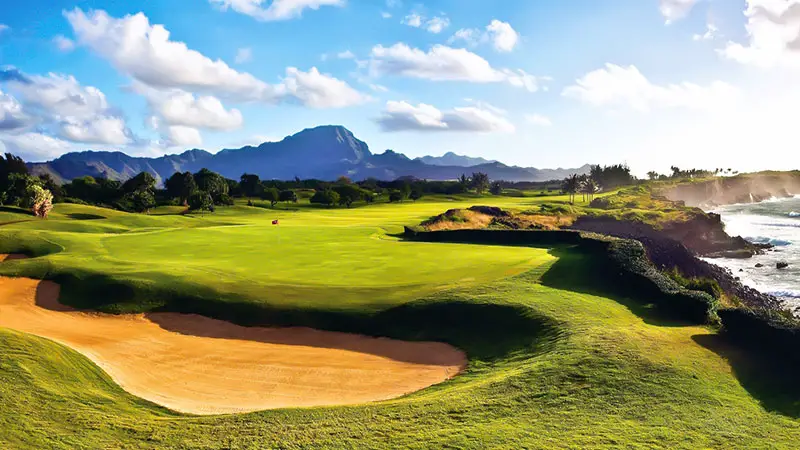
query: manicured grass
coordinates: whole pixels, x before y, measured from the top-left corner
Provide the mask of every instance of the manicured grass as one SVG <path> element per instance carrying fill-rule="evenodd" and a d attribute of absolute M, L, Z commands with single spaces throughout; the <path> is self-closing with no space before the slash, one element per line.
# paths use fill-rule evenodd
<path fill-rule="evenodd" d="M 670 321 L 638 299 L 627 299 L 596 275 L 594 257 L 571 250 L 404 242 L 393 236 L 400 228 L 449 209 L 485 203 L 521 209 L 533 204 L 531 198 L 435 199 L 410 204 L 373 206 L 350 210 L 301 208 L 297 211 L 274 211 L 238 206 L 205 216 L 135 216 L 82 206 L 58 205 L 51 220 L 0 226 L 0 251 L 23 250 L 48 256 L 0 264 L 1 273 L 17 275 L 100 274 L 103 282 L 118 282 L 150 294 L 178 289 L 201 298 L 220 297 L 211 309 L 243 302 L 255 308 L 293 308 L 298 311 L 336 314 L 337 321 L 320 321 L 323 326 L 347 327 L 347 317 L 360 317 L 352 325 L 362 331 L 409 339 L 437 339 L 456 344 L 470 355 L 469 370 L 453 380 L 400 399 L 362 406 L 269 411 L 238 416 L 196 417 L 177 415 L 125 393 L 86 358 L 47 340 L 0 329 L 0 447 L 11 448 L 563 448 L 795 448 L 800 434 L 796 393 L 775 370 L 764 369 L 755 358 L 723 342 L 713 330 Z M 165 305 L 133 295 L 127 308 L 146 309 Z"/>

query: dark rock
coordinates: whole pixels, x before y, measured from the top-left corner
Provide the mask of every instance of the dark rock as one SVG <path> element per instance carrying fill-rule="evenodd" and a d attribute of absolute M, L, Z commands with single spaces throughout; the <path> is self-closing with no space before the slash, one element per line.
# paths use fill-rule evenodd
<path fill-rule="evenodd" d="M 777 269 L 785 269 L 789 267 L 789 263 L 785 262 L 778 262 L 776 265 Z"/>
<path fill-rule="evenodd" d="M 761 263 L 758 263 L 754 266 L 757 268 L 762 268 L 765 266 Z"/>
<path fill-rule="evenodd" d="M 471 211 L 476 212 L 494 217 L 506 217 L 510 216 L 510 212 L 504 211 L 500 207 L 483 206 L 473 206 L 467 209 Z"/>

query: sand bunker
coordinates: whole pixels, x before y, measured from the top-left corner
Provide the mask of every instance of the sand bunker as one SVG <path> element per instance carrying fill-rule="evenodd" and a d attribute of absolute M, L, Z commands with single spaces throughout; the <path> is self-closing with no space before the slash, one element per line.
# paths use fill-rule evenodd
<path fill-rule="evenodd" d="M 426 342 L 416 343 L 300 328 L 250 328 L 195 315 L 164 313 L 120 316 L 78 311 L 58 303 L 59 286 L 51 282 L 19 278 L 0 278 L 0 326 L 48 338 L 73 348 L 95 362 L 128 392 L 177 411 L 198 414 L 240 413 L 274 408 L 353 404 L 390 399 L 419 390 L 453 377 L 466 366 L 466 358 L 462 352 L 446 344 Z"/>

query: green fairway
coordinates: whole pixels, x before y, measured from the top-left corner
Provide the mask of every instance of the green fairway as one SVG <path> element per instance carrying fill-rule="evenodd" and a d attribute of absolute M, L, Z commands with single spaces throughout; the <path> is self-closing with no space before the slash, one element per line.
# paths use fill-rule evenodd
<path fill-rule="evenodd" d="M 85 357 L 51 341 L 0 328 L 0 448 L 588 448 L 796 448 L 800 433 L 797 384 L 721 340 L 712 329 L 673 322 L 646 306 L 647 299 L 626 299 L 596 275 L 596 259 L 567 247 L 556 249 L 407 242 L 395 236 L 403 227 L 449 209 L 485 204 L 524 209 L 546 201 L 563 201 L 563 197 L 527 198 L 494 197 L 489 199 L 431 198 L 420 202 L 347 209 L 319 209 L 301 205 L 294 210 L 271 210 L 240 205 L 202 216 L 135 215 L 78 205 L 58 205 L 46 222 L 8 211 L 0 212 L 0 251 L 23 251 L 40 257 L 0 264 L 0 274 L 65 279 L 65 300 L 107 308 L 139 311 L 167 307 L 186 309 L 196 301 L 202 311 L 223 316 L 234 306 L 257 316 L 258 311 L 282 311 L 281 324 L 294 321 L 406 339 L 433 339 L 448 342 L 468 352 L 469 369 L 455 379 L 400 399 L 360 406 L 266 411 L 244 415 L 197 417 L 176 414 L 125 393 Z M 95 298 L 81 298 L 92 281 L 105 286 Z"/>

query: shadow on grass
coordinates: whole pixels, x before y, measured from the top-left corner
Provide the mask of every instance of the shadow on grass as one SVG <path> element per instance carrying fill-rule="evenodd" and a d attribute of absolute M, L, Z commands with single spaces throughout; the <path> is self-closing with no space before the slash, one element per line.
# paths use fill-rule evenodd
<path fill-rule="evenodd" d="M 505 359 L 510 353 L 523 352 L 528 354 L 546 352 L 561 338 L 560 328 L 556 322 L 523 306 L 473 302 L 459 298 L 449 298 L 446 293 L 433 298 L 415 301 L 380 310 L 343 310 L 273 304 L 264 299 L 222 294 L 209 286 L 190 283 L 180 279 L 163 276 L 156 282 L 121 279 L 111 275 L 72 270 L 47 277 L 61 285 L 62 302 L 83 310 L 96 310 L 109 313 L 145 313 L 150 320 L 167 330 L 188 335 L 216 338 L 230 338 L 230 329 L 239 329 L 231 324 L 247 327 L 302 327 L 411 341 L 436 341 L 450 344 L 466 352 L 469 357 L 490 362 Z M 41 283 L 42 296 L 36 302 L 49 310 L 64 311 L 64 306 L 49 297 L 49 284 Z M 205 316 L 194 321 L 178 320 L 159 313 L 179 313 Z M 233 328 L 213 325 L 213 319 L 229 322 Z M 378 354 L 395 359 L 402 359 L 401 354 Z M 343 348 L 335 340 L 327 344 L 334 348 Z M 370 352 L 368 348 L 345 348 L 343 349 Z M 315 346 L 326 346 L 324 341 L 315 342 Z M 196 321 L 204 322 L 209 326 L 197 326 Z M 295 345 L 306 345 L 300 340 Z"/>
<path fill-rule="evenodd" d="M 0 212 L 6 212 L 20 214 L 24 215 L 35 216 L 32 211 L 23 208 L 8 206 L 0 206 Z"/>
<path fill-rule="evenodd" d="M 770 352 L 748 348 L 734 343 L 727 339 L 723 333 L 719 335 L 696 335 L 691 338 L 700 345 L 714 352 L 728 361 L 737 379 L 740 383 L 753 397 L 757 399 L 765 410 L 794 418 L 800 418 L 800 384 L 797 379 L 800 372 L 800 366 Z"/>
<path fill-rule="evenodd" d="M 647 294 L 639 292 L 631 292 L 630 288 L 623 283 L 615 282 L 616 276 L 608 270 L 609 262 L 600 256 L 587 252 L 583 252 L 574 247 L 557 247 L 550 250 L 550 253 L 559 258 L 541 278 L 541 283 L 546 286 L 558 289 L 608 298 L 620 303 L 647 323 L 653 325 L 670 327 L 687 326 L 693 324 L 681 318 L 668 309 L 660 306 L 646 298 Z"/>
<path fill-rule="evenodd" d="M 84 213 L 69 213 L 71 214 L 66 214 L 66 218 L 67 217 L 74 220 L 93 220 L 106 219 L 106 217 L 94 214 Z"/>

